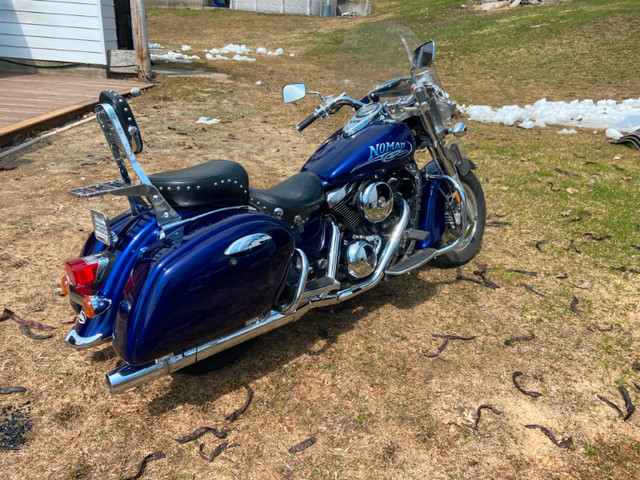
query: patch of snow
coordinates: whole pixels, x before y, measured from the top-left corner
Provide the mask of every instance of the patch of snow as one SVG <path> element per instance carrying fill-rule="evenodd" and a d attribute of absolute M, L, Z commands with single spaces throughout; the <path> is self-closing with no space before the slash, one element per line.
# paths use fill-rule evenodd
<path fill-rule="evenodd" d="M 550 125 L 584 128 L 596 128 L 600 129 L 615 128 L 621 131 L 630 132 L 640 127 L 640 99 L 626 99 L 619 103 L 614 100 L 602 100 L 595 102 L 590 99 L 567 102 L 562 101 L 552 102 L 544 98 L 532 104 L 521 107 L 517 105 L 509 105 L 496 109 L 486 105 L 463 105 L 459 107 L 462 112 L 468 115 L 470 120 L 501 123 L 508 126 L 520 123 L 521 128 L 543 127 Z"/>
<path fill-rule="evenodd" d="M 194 123 L 199 124 L 216 124 L 220 122 L 221 120 L 216 118 L 212 118 L 204 117 L 205 116 L 201 117 Z"/>
<path fill-rule="evenodd" d="M 616 127 L 630 131 L 634 131 L 640 127 L 640 115 L 630 115 L 616 125 Z"/>
<path fill-rule="evenodd" d="M 566 129 L 566 128 L 556 132 L 559 134 L 577 134 L 577 131 L 574 129 Z"/>
<path fill-rule="evenodd" d="M 184 51 L 189 51 L 191 50 L 191 46 L 187 45 L 182 45 L 182 46 L 181 50 Z"/>
<path fill-rule="evenodd" d="M 207 51 L 212 54 L 222 54 L 222 55 L 234 53 L 235 54 L 239 54 L 243 55 L 252 52 L 252 50 L 247 48 L 246 45 L 229 44 L 225 46 L 220 48 L 213 48 Z"/>
<path fill-rule="evenodd" d="M 499 8 L 503 8 L 509 6 L 509 1 L 503 0 L 505 1 L 496 1 L 484 3 L 480 4 L 479 8 L 482 10 L 486 11 L 490 11 Z"/>
<path fill-rule="evenodd" d="M 238 61 L 255 61 L 255 58 L 251 58 L 246 55 L 254 50 L 248 48 L 244 45 L 229 44 L 223 47 L 207 49 L 203 50 L 206 54 L 207 59 L 211 60 L 216 59 L 223 59 L 227 60 L 230 58 L 221 55 L 234 54 L 232 59 Z M 279 48 L 274 51 L 270 51 L 263 47 L 258 47 L 256 50 L 256 54 L 272 56 L 281 56 L 285 53 L 282 48 Z M 293 57 L 294 53 L 289 55 Z"/>
<path fill-rule="evenodd" d="M 149 43 L 148 46 L 149 49 L 160 49 L 164 48 L 161 44 L 157 43 Z"/>
<path fill-rule="evenodd" d="M 163 54 L 156 55 L 152 54 L 150 56 L 152 61 L 163 61 L 177 63 L 192 63 L 191 60 L 200 60 L 200 57 L 196 55 L 189 56 L 178 52 L 170 51 Z"/>
<path fill-rule="evenodd" d="M 206 58 L 209 60 L 230 60 L 229 57 L 217 54 L 215 56 L 210 53 L 206 53 Z"/>
<path fill-rule="evenodd" d="M 232 60 L 239 61 L 256 61 L 256 59 L 241 55 L 237 54 L 233 56 Z"/>
<path fill-rule="evenodd" d="M 519 128 L 528 129 L 532 129 L 535 125 L 536 124 L 532 121 L 525 121 L 518 125 Z"/>
<path fill-rule="evenodd" d="M 621 132 L 613 128 L 608 128 L 605 133 L 606 137 L 609 138 L 616 139 L 616 140 L 622 137 L 623 136 Z"/>

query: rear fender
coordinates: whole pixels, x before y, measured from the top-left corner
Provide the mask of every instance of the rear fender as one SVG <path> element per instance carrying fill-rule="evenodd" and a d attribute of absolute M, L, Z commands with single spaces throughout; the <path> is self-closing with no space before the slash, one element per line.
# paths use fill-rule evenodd
<path fill-rule="evenodd" d="M 117 306 L 122 299 L 124 289 L 135 260 L 144 249 L 158 241 L 159 228 L 155 216 L 151 211 L 134 217 L 129 214 L 124 214 L 117 217 L 111 222 L 112 228 L 118 232 L 119 240 L 116 245 L 108 247 L 103 243 L 96 240 L 93 234 L 89 237 L 82 252 L 83 256 L 103 251 L 107 251 L 113 255 L 114 261 L 107 276 L 97 285 L 91 287 L 86 291 L 79 292 L 75 287 L 71 287 L 70 298 L 72 306 L 79 315 L 73 332 L 69 339 L 73 338 L 72 344 L 77 348 L 83 348 L 82 344 L 89 346 L 110 339 L 112 335 L 117 313 Z M 88 319 L 81 310 L 83 294 L 95 295 L 108 300 L 111 305 L 104 313 Z"/>
<path fill-rule="evenodd" d="M 120 356 L 130 364 L 139 365 L 209 340 L 244 325 L 250 320 L 271 309 L 285 284 L 286 275 L 294 249 L 293 235 L 290 229 L 280 220 L 241 207 L 218 212 L 184 226 L 181 237 L 166 238 L 145 251 L 136 261 L 127 284 L 123 301 L 119 304 L 114 335 L 114 347 Z M 235 253 L 228 253 L 239 239 L 250 238 L 259 234 L 260 241 L 252 248 L 245 248 Z"/>

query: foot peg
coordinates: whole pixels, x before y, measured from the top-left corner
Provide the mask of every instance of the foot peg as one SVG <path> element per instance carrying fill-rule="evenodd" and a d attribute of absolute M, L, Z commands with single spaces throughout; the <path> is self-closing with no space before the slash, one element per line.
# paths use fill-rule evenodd
<path fill-rule="evenodd" d="M 405 239 L 418 241 L 422 242 L 427 240 L 430 236 L 430 232 L 421 230 L 415 229 L 410 228 L 405 231 L 404 234 Z"/>

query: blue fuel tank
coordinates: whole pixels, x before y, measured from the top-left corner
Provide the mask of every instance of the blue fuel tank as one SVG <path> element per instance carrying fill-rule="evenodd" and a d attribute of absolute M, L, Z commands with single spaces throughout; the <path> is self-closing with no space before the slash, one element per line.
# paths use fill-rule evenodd
<path fill-rule="evenodd" d="M 415 139 L 410 129 L 404 123 L 390 124 L 382 122 L 377 122 L 350 136 L 343 136 L 342 130 L 338 130 L 322 144 L 303 166 L 302 171 L 312 171 L 320 177 L 325 185 L 335 185 L 394 170 L 402 166 L 411 159 L 415 148 Z"/>

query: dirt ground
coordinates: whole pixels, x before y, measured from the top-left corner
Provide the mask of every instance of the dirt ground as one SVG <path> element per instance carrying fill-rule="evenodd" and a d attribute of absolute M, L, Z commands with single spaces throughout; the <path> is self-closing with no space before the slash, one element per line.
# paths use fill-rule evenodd
<path fill-rule="evenodd" d="M 11 319 L 0 323 L 0 387 L 24 385 L 26 392 L 0 395 L 0 431 L 9 431 L 12 411 L 31 426 L 20 448 L 0 450 L 0 471 L 4 479 L 115 479 L 133 476 L 142 457 L 161 450 L 167 457 L 149 463 L 142 478 L 193 479 L 444 479 L 635 478 L 640 467 L 640 413 L 626 420 L 596 396 L 605 397 L 626 411 L 619 387 L 624 386 L 634 404 L 640 404 L 640 374 L 631 367 L 639 361 L 640 316 L 638 272 L 613 270 L 618 265 L 638 269 L 640 237 L 637 184 L 640 176 L 638 151 L 605 144 L 586 131 L 562 141 L 551 131 L 524 132 L 515 128 L 469 123 L 468 144 L 486 193 L 489 222 L 480 254 L 468 265 L 455 271 L 427 268 L 381 283 L 377 288 L 341 305 L 310 312 L 300 321 L 260 337 L 242 358 L 221 370 L 197 377 L 177 374 L 117 396 L 110 395 L 103 376 L 119 362 L 109 345 L 80 353 L 63 344 L 73 316 L 67 299 L 57 292 L 65 261 L 75 259 L 92 227 L 88 210 L 94 208 L 113 216 L 127 208 L 126 200 L 114 198 L 78 200 L 65 193 L 71 188 L 116 178 L 117 172 L 95 120 L 47 139 L 0 160 L 0 308 L 9 308 L 21 317 L 55 326 L 52 339 L 28 339 Z M 268 187 L 296 172 L 314 150 L 348 115 L 315 125 L 300 135 L 293 127 L 313 109 L 314 99 L 283 106 L 279 88 L 304 70 L 329 83 L 327 72 L 311 70 L 294 58 L 263 59 L 252 69 L 240 65 L 230 81 L 172 79 L 131 102 L 145 141 L 145 152 L 138 158 L 148 174 L 221 158 L 238 161 L 248 170 L 253 186 Z M 588 194 L 590 181 L 618 185 L 628 193 L 625 204 L 590 202 L 589 227 L 582 227 L 577 194 L 562 201 L 550 191 L 547 181 Z M 207 456 L 223 442 L 210 433 L 185 445 L 173 440 L 203 426 L 227 429 L 230 447 L 211 463 L 200 457 L 199 443 Z M 618 215 L 624 218 L 625 235 L 597 243 L 583 233 Z M 476 279 L 479 265 L 487 265 L 487 277 L 501 287 L 496 289 L 456 278 L 460 275 Z M 246 385 L 255 393 L 250 407 L 234 422 L 224 420 L 247 399 Z M 571 178 L 553 171 L 558 158 L 567 158 L 565 167 L 581 174 Z M 559 448 L 539 428 L 524 428 L 533 424 L 545 427 L 560 442 L 571 438 L 570 448 Z M 444 341 L 433 334 L 476 338 L 450 341 L 438 357 L 432 358 Z M 298 454 L 288 453 L 291 447 L 313 436 L 317 442 Z M 202 115 L 223 119 L 213 126 L 193 123 Z M 515 371 L 522 389 L 541 393 L 535 397 L 518 392 L 512 380 Z M 607 166 L 591 176 L 587 159 Z M 533 336 L 505 346 L 505 339 Z"/>

